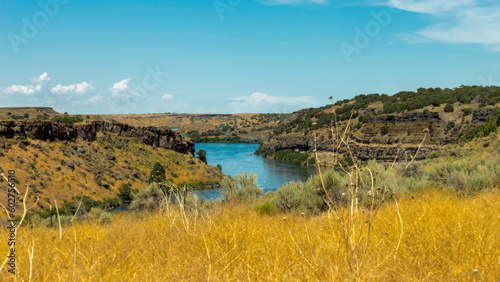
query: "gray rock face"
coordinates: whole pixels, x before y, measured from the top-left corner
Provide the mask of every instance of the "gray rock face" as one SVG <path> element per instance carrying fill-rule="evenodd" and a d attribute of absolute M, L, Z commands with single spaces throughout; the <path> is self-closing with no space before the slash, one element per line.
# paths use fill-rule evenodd
<path fill-rule="evenodd" d="M 19 140 L 18 146 L 20 149 L 25 150 L 26 150 L 27 146 L 29 146 L 30 142 L 26 140 L 21 140 L 20 142 Z"/>
<path fill-rule="evenodd" d="M 481 122 L 479 123 L 484 123 L 489 115 L 494 115 L 496 111 L 497 108 L 496 107 L 494 108 L 485 108 L 479 109 L 473 112 L 472 121 L 474 123 Z"/>
<path fill-rule="evenodd" d="M 356 158 L 364 161 L 372 159 L 376 159 L 382 161 L 392 161 L 396 158 L 399 161 L 410 160 L 417 152 L 419 144 L 425 139 L 425 143 L 417 153 L 416 160 L 422 159 L 431 152 L 438 149 L 438 145 L 442 145 L 453 140 L 444 139 L 445 135 L 444 132 L 447 124 L 440 116 L 438 112 L 414 112 L 410 113 L 371 116 L 368 122 L 362 125 L 360 129 L 352 132 L 349 144 L 349 149 L 344 143 L 337 151 L 344 156 L 350 156 L 349 150 L 352 154 Z M 262 151 L 265 152 L 271 150 L 278 151 L 287 149 L 304 152 L 315 148 L 321 152 L 333 152 L 333 142 L 332 138 L 321 138 L 314 142 L 314 136 L 311 132 L 307 134 L 300 132 L 294 132 L 272 137 L 262 145 Z M 388 133 L 381 135 L 381 127 L 387 127 Z"/>
<path fill-rule="evenodd" d="M 57 140 L 64 141 L 72 141 L 78 138 L 88 141 L 94 141 L 98 132 L 111 132 L 121 136 L 135 138 L 141 140 L 147 145 L 159 147 L 176 151 L 181 153 L 194 155 L 195 150 L 193 141 L 185 139 L 178 133 L 168 128 L 144 127 L 135 127 L 124 124 L 117 124 L 100 121 L 95 121 L 91 123 L 74 125 L 70 124 L 62 124 L 45 121 L 0 121 L 0 137 L 13 138 L 17 136 L 25 136 L 29 131 L 37 140 L 48 140 L 53 141 Z"/>

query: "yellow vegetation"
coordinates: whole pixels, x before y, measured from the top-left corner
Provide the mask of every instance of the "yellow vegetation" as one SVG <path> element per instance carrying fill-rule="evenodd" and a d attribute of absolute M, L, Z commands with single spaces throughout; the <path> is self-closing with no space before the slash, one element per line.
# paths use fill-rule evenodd
<path fill-rule="evenodd" d="M 184 216 L 180 209 L 174 208 L 153 214 L 116 214 L 110 226 L 89 222 L 80 222 L 71 227 L 63 227 L 62 241 L 58 228 L 22 226 L 18 231 L 16 246 L 19 279 L 41 281 L 99 281 L 155 280 L 160 281 L 197 280 L 335 280 L 340 281 L 357 279 L 371 281 L 499 281 L 500 274 L 500 193 L 496 192 L 461 198 L 451 194 L 434 191 L 426 191 L 404 197 L 398 201 L 402 224 L 394 201 L 383 205 L 374 221 L 369 246 L 365 254 L 358 258 L 363 263 L 362 272 L 358 274 L 350 269 L 351 254 L 347 253 L 339 222 L 325 214 L 315 217 L 305 217 L 290 214 L 271 216 L 260 216 L 248 205 L 217 205 L 211 209 L 192 211 Z M 8 238 L 7 228 L 1 228 L 0 240 Z M 7 244 L 0 243 L 0 254 L 7 254 Z M 14 278 L 3 269 L 0 275 L 5 279 Z M 33 252 L 31 269 L 28 250 Z"/>
<path fill-rule="evenodd" d="M 222 180 L 222 176 L 218 168 L 207 165 L 190 154 L 182 154 L 174 151 L 161 148 L 154 148 L 132 138 L 120 137 L 110 133 L 107 137 L 100 133 L 96 142 L 86 142 L 79 139 L 74 142 L 48 142 L 37 140 L 29 140 L 35 147 L 29 146 L 24 150 L 18 148 L 16 140 L 9 139 L 7 143 L 12 147 L 8 151 L 0 149 L 0 170 L 6 174 L 10 170 L 15 170 L 16 177 L 19 181 L 18 187 L 23 188 L 27 185 L 36 185 L 30 191 L 30 198 L 38 197 L 41 205 L 47 207 L 54 204 L 53 199 L 60 203 L 64 201 L 74 201 L 73 196 L 87 196 L 99 200 L 105 197 L 115 197 L 121 184 L 130 182 L 133 189 L 142 189 L 147 184 L 150 172 L 156 162 L 163 164 L 166 168 L 166 177 L 176 183 L 185 183 L 199 185 L 216 182 Z M 111 185 L 109 190 L 96 184 L 94 171 L 99 172 L 102 177 L 102 182 Z M 6 197 L 6 186 L 0 186 L 0 199 Z M 74 171 L 67 166 L 65 162 L 72 162 L 75 166 Z M 84 149 L 83 153 L 79 153 L 76 148 Z M 117 142 L 124 145 L 120 148 L 116 146 Z M 108 157 L 115 157 L 113 162 Z"/>

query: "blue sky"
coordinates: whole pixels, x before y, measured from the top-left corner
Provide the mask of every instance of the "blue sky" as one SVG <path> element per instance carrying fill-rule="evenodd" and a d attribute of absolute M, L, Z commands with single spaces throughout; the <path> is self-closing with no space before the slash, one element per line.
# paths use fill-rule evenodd
<path fill-rule="evenodd" d="M 415 90 L 420 87 L 456 87 L 462 85 L 500 85 L 500 2 L 489 0 L 365 0 L 343 1 L 313 0 L 206 0 L 200 1 L 134 0 L 50 0 L 32 1 L 11 0 L 0 3 L 0 106 L 49 106 L 60 112 L 100 114 L 109 113 L 161 113 L 166 112 L 189 113 L 291 112 L 299 109 L 327 104 L 329 95 L 336 100 L 351 98 L 358 94 L 381 93 L 391 94 L 405 90 Z"/>

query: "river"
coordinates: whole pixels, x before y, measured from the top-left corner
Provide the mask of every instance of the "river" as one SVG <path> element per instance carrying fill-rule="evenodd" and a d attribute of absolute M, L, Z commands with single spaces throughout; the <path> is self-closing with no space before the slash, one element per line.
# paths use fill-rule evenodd
<path fill-rule="evenodd" d="M 259 146 L 258 144 L 241 144 L 207 143 L 200 143 L 195 145 L 195 150 L 204 149 L 207 153 L 208 164 L 215 166 L 220 164 L 224 173 L 228 175 L 235 175 L 243 173 L 244 171 L 251 172 L 258 175 L 257 180 L 258 186 L 264 190 L 264 193 L 277 190 L 280 186 L 291 181 L 306 180 L 316 172 L 314 168 L 296 165 L 280 161 L 267 159 L 259 156 L 251 155 Z M 221 197 L 218 189 L 197 190 L 197 194 L 202 198 L 209 199 L 216 199 Z"/>

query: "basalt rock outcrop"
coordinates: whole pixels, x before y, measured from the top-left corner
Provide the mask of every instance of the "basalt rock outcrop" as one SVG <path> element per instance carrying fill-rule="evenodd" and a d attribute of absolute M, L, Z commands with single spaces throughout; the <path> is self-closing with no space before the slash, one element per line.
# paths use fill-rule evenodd
<path fill-rule="evenodd" d="M 357 142 L 367 144 L 381 144 L 385 145 L 398 144 L 420 144 L 425 136 L 428 144 L 442 145 L 450 141 L 443 140 L 445 130 L 447 123 L 441 119 L 438 112 L 428 112 L 424 113 L 418 112 L 412 113 L 405 113 L 398 115 L 381 115 L 371 117 L 368 123 L 364 124 L 361 129 L 354 133 L 353 137 Z M 384 134 L 381 134 L 383 126 L 388 131 Z"/>
<path fill-rule="evenodd" d="M 489 108 L 484 108 L 474 111 L 472 117 L 472 123 L 484 123 L 487 121 L 487 117 L 495 114 L 497 108 L 495 107 L 491 107 Z"/>
<path fill-rule="evenodd" d="M 186 154 L 190 154 L 194 155 L 195 150 L 193 141 L 186 139 L 176 132 L 168 128 L 144 127 L 135 127 L 125 124 L 96 121 L 86 124 L 63 124 L 45 121 L 0 121 L 0 137 L 11 138 L 18 136 L 26 137 L 29 133 L 36 139 L 43 140 L 58 141 L 72 141 L 78 138 L 88 141 L 95 141 L 98 132 L 111 132 L 123 137 L 130 137 L 142 140 L 145 144 L 175 151 Z"/>
<path fill-rule="evenodd" d="M 442 119 L 438 112 L 414 112 L 392 115 L 381 115 L 373 116 L 357 130 L 353 130 L 349 142 L 349 148 L 344 144 L 338 148 L 337 152 L 344 156 L 350 156 L 349 150 L 356 159 L 364 161 L 375 159 L 382 161 L 399 161 L 410 160 L 416 155 L 415 160 L 423 159 L 431 152 L 439 149 L 439 146 L 458 140 L 458 136 L 446 136 L 445 131 L 447 122 Z M 331 152 L 333 147 L 333 138 L 318 138 L 315 145 L 313 133 L 296 132 L 271 137 L 261 148 L 263 152 L 271 150 L 278 151 L 288 149 L 303 152 L 316 148 L 320 152 Z M 386 132 L 382 133 L 383 126 Z"/>

